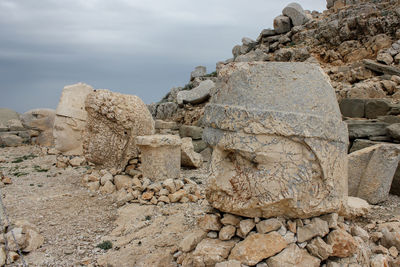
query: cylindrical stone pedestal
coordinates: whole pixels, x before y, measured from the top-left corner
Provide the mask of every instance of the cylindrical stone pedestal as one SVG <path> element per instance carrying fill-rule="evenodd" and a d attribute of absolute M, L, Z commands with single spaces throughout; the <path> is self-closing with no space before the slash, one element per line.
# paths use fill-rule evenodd
<path fill-rule="evenodd" d="M 162 181 L 171 178 L 180 178 L 181 154 L 181 140 L 179 136 L 171 135 L 149 135 L 147 136 L 140 136 L 136 137 L 136 145 L 140 148 L 141 152 L 142 168 L 143 176 L 148 178 L 153 181 Z"/>

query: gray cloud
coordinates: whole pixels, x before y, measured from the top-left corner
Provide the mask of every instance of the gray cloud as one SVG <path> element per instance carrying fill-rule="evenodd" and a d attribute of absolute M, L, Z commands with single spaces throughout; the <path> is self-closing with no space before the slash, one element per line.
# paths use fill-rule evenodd
<path fill-rule="evenodd" d="M 187 83 L 191 70 L 198 65 L 206 65 L 209 72 L 215 70 L 215 62 L 231 58 L 231 50 L 234 45 L 240 43 L 242 37 L 247 36 L 255 39 L 261 30 L 272 26 L 272 21 L 290 1 L 276 1 L 254 0 L 246 3 L 236 0 L 203 1 L 173 0 L 151 0 L 147 1 L 125 0 L 71 0 L 67 1 L 47 0 L 34 1 L 28 0 L 1 0 L 0 5 L 0 107 L 8 107 L 20 112 L 39 107 L 55 108 L 62 89 L 65 85 L 83 81 L 97 88 L 106 88 L 119 92 L 138 95 L 147 103 L 157 101 L 174 86 L 182 86 Z M 305 9 L 322 11 L 325 7 L 325 0 L 300 0 L 299 2 Z"/>

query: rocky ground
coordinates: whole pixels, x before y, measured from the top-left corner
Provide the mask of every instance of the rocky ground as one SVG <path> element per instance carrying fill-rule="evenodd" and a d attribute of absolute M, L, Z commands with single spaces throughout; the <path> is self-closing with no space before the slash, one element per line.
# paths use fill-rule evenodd
<path fill-rule="evenodd" d="M 82 175 L 87 171 L 86 167 L 66 168 L 55 168 L 56 156 L 43 154 L 40 148 L 33 146 L 24 146 L 15 148 L 0 148 L 1 171 L 12 180 L 12 184 L 4 185 L 2 195 L 11 221 L 26 220 L 36 225 L 46 240 L 41 248 L 25 255 L 25 259 L 30 266 L 175 266 L 180 241 L 189 233 L 198 228 L 197 220 L 213 210 L 204 199 L 196 202 L 165 204 L 161 202 L 157 205 L 145 205 L 137 203 L 126 204 L 119 208 L 114 204 L 115 196 L 89 192 L 81 183 Z M 400 197 L 391 195 L 387 201 L 378 206 L 372 206 L 371 212 L 366 218 L 359 218 L 354 221 L 364 228 L 367 224 L 400 219 Z M 182 176 L 194 179 L 203 187 L 207 176 L 207 167 L 197 170 L 182 170 Z M 113 248 L 106 251 L 96 246 L 104 241 L 111 241 Z"/>
<path fill-rule="evenodd" d="M 0 164 L 1 172 L 12 179 L 12 184 L 7 185 L 1 189 L 4 202 L 11 221 L 24 219 L 36 225 L 46 240 L 41 248 L 26 255 L 25 259 L 29 266 L 77 266 L 90 264 L 97 255 L 104 253 L 101 249 L 96 247 L 103 236 L 109 233 L 112 229 L 117 210 L 110 197 L 90 193 L 80 184 L 82 173 L 87 172 L 85 167 L 63 169 L 55 167 L 56 155 L 43 155 L 40 148 L 32 146 L 24 146 L 16 148 L 0 148 Z"/>

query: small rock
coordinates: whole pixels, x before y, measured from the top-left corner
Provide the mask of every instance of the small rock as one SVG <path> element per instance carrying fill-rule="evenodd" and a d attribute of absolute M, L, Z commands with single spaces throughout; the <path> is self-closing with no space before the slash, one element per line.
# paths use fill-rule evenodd
<path fill-rule="evenodd" d="M 379 53 L 377 56 L 377 61 L 381 63 L 383 63 L 387 65 L 390 65 L 394 61 L 392 56 L 388 53 Z"/>
<path fill-rule="evenodd" d="M 333 252 L 332 246 L 325 243 L 323 239 L 320 237 L 316 237 L 306 246 L 308 251 L 310 252 L 310 254 L 322 260 L 326 260 Z"/>
<path fill-rule="evenodd" d="M 201 241 L 197 246 L 192 255 L 197 256 L 202 260 L 200 261 L 207 266 L 214 266 L 216 263 L 224 261 L 228 257 L 229 253 L 235 244 L 235 241 L 222 241 L 218 239 L 210 239 L 206 238 Z"/>
<path fill-rule="evenodd" d="M 305 24 L 309 19 L 301 6 L 297 3 L 291 3 L 285 7 L 282 12 L 282 14 L 289 17 L 290 18 L 293 25 L 294 26 L 299 26 Z"/>
<path fill-rule="evenodd" d="M 344 208 L 340 211 L 340 215 L 343 216 L 348 219 L 358 217 L 364 216 L 369 213 L 370 207 L 370 206 L 367 201 L 364 200 L 360 198 L 354 197 L 349 196 L 348 198 L 347 205 L 344 205 Z"/>
<path fill-rule="evenodd" d="M 389 252 L 392 257 L 397 258 L 397 257 L 399 254 L 398 249 L 395 247 L 393 246 L 389 248 Z"/>
<path fill-rule="evenodd" d="M 287 267 L 291 266 L 302 267 L 319 267 L 321 261 L 317 258 L 310 255 L 308 253 L 305 249 L 300 249 L 296 244 L 292 244 L 277 255 L 270 258 L 266 261 L 268 267 Z"/>
<path fill-rule="evenodd" d="M 351 229 L 351 234 L 354 236 L 358 236 L 366 242 L 368 241 L 370 237 L 367 231 L 358 226 L 353 226 Z"/>
<path fill-rule="evenodd" d="M 327 244 L 331 245 L 333 250 L 332 256 L 341 257 L 339 258 L 344 258 L 352 256 L 357 250 L 357 244 L 353 237 L 348 233 L 342 229 L 338 229 L 333 231 L 327 236 Z"/>
<path fill-rule="evenodd" d="M 69 162 L 72 167 L 75 167 L 80 166 L 86 161 L 85 158 L 81 157 L 75 157 L 71 159 L 70 158 Z"/>
<path fill-rule="evenodd" d="M 104 185 L 105 186 L 100 187 L 100 192 L 104 194 L 113 194 L 111 193 L 115 192 L 115 185 L 109 180 L 107 180 Z"/>
<path fill-rule="evenodd" d="M 200 218 L 198 222 L 198 226 L 202 229 L 206 231 L 219 231 L 222 227 L 222 225 L 219 217 L 213 214 L 207 214 Z"/>
<path fill-rule="evenodd" d="M 221 223 L 224 225 L 229 225 L 238 226 L 241 220 L 240 217 L 237 216 L 232 214 L 227 213 L 226 212 L 221 220 Z"/>
<path fill-rule="evenodd" d="M 126 175 L 116 175 L 114 178 L 114 182 L 117 191 L 123 188 L 127 189 L 132 187 L 133 183 L 133 179 L 130 176 Z"/>
<path fill-rule="evenodd" d="M 165 203 L 170 203 L 170 199 L 166 196 L 160 196 L 158 199 L 158 201 L 161 201 Z"/>
<path fill-rule="evenodd" d="M 6 263 L 7 258 L 4 247 L 3 245 L 0 249 L 0 266 L 4 266 Z"/>
<path fill-rule="evenodd" d="M 298 227 L 297 230 L 297 234 L 298 242 L 303 242 L 311 239 L 314 237 L 318 236 L 323 237 L 329 233 L 329 229 L 328 224 L 327 222 L 318 218 L 314 218 L 311 224 L 306 225 L 302 227 Z"/>
<path fill-rule="evenodd" d="M 197 168 L 201 167 L 203 160 L 201 154 L 195 152 L 191 137 L 184 137 L 186 138 L 182 138 L 181 151 L 181 165 L 184 166 L 188 167 Z"/>
<path fill-rule="evenodd" d="M 216 239 L 218 237 L 218 233 L 214 231 L 211 231 L 207 233 L 207 237 L 212 239 Z"/>
<path fill-rule="evenodd" d="M 389 263 L 387 257 L 381 254 L 376 254 L 378 255 L 373 256 L 371 260 L 370 265 L 372 267 L 384 267 L 389 266 Z"/>
<path fill-rule="evenodd" d="M 240 242 L 233 248 L 229 257 L 229 260 L 239 260 L 242 264 L 251 265 L 255 265 L 264 259 L 268 258 L 278 253 L 287 247 L 287 243 L 281 235 L 276 232 L 272 232 L 267 234 L 261 234 L 257 233 L 249 236 L 247 238 Z"/>
<path fill-rule="evenodd" d="M 381 231 L 383 235 L 381 239 L 381 244 L 387 248 L 389 248 L 393 246 L 400 250 L 400 233 L 398 232 L 388 232 L 390 231 L 386 228 L 383 228 Z"/>
<path fill-rule="evenodd" d="M 145 200 L 151 200 L 153 198 L 154 194 L 154 192 L 150 191 L 146 191 L 146 192 L 142 194 L 142 199 Z"/>
<path fill-rule="evenodd" d="M 274 30 L 279 34 L 285 33 L 290 31 L 291 27 L 291 22 L 289 17 L 285 16 L 279 16 L 275 18 L 273 22 Z"/>
<path fill-rule="evenodd" d="M 257 231 L 259 233 L 264 234 L 273 231 L 275 231 L 281 228 L 282 224 L 278 219 L 274 218 L 273 218 L 271 219 L 270 219 L 262 221 L 256 225 Z"/>
<path fill-rule="evenodd" d="M 247 220 L 243 220 L 239 223 L 239 227 L 237 231 L 237 235 L 243 238 L 245 238 L 250 231 L 254 228 L 255 224 L 253 219 L 245 219 Z"/>
<path fill-rule="evenodd" d="M 176 189 L 175 184 L 173 179 L 166 179 L 163 183 L 164 188 L 165 188 L 172 194 L 176 192 Z"/>
<path fill-rule="evenodd" d="M 168 196 L 172 204 L 173 203 L 180 201 L 187 193 L 182 189 L 172 194 L 169 194 Z"/>
<path fill-rule="evenodd" d="M 336 229 L 337 227 L 338 219 L 339 217 L 337 213 L 332 213 L 320 217 L 320 218 L 328 223 L 328 227 L 331 229 Z"/>
<path fill-rule="evenodd" d="M 287 224 L 289 231 L 290 231 L 296 234 L 297 232 L 296 226 L 296 222 L 289 220 L 287 223 Z"/>
<path fill-rule="evenodd" d="M 223 226 L 219 233 L 219 239 L 224 241 L 229 240 L 235 235 L 236 231 L 236 227 L 231 225 Z"/>
<path fill-rule="evenodd" d="M 114 178 L 113 178 L 112 174 L 111 174 L 108 172 L 107 172 L 100 178 L 100 182 L 103 187 L 106 183 L 108 181 L 112 182 Z"/>
<path fill-rule="evenodd" d="M 235 260 L 231 260 L 222 262 L 216 264 L 215 267 L 240 267 L 242 266 L 240 262 Z"/>
<path fill-rule="evenodd" d="M 41 246 L 44 242 L 44 237 L 35 231 L 30 229 L 27 229 L 27 230 L 25 233 L 26 238 L 25 247 L 23 250 L 23 252 L 30 252 L 35 250 Z"/>
<path fill-rule="evenodd" d="M 195 230 L 184 237 L 184 238 L 179 244 L 179 250 L 181 250 L 183 252 L 189 252 L 193 250 L 197 245 L 199 242 L 205 238 L 207 234 L 205 231 L 201 230 Z"/>

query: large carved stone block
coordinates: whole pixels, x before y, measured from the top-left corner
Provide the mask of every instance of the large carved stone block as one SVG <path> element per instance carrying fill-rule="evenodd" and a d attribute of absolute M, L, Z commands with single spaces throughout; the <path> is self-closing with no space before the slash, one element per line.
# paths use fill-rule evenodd
<path fill-rule="evenodd" d="M 92 87 L 83 83 L 79 83 L 73 85 L 65 86 L 62 93 L 58 106 L 57 106 L 53 132 L 54 138 L 55 148 L 63 154 L 66 155 L 83 155 L 82 140 L 83 131 L 85 127 L 87 114 L 85 110 L 85 100 L 87 95 L 93 91 Z"/>
<path fill-rule="evenodd" d="M 170 178 L 174 179 L 180 177 L 181 157 L 181 146 L 182 142 L 179 136 L 171 135 L 151 135 L 147 136 L 139 136 L 136 138 L 136 142 L 141 151 L 142 169 L 144 177 L 147 177 L 153 181 L 162 181 Z"/>
<path fill-rule="evenodd" d="M 207 199 L 214 207 L 223 211 L 250 217 L 265 217 L 282 216 L 296 218 L 305 218 L 331 212 L 337 212 L 346 200 L 347 194 L 347 151 L 348 137 L 346 125 L 342 121 L 334 91 L 330 84 L 329 79 L 318 66 L 304 63 L 253 62 L 249 63 L 229 63 L 219 71 L 219 80 L 210 102 L 206 107 L 204 117 L 206 128 L 202 138 L 214 148 L 211 165 L 211 175 L 208 182 Z"/>
<path fill-rule="evenodd" d="M 132 95 L 128 95 L 112 92 L 108 90 L 97 90 L 87 96 L 85 107 L 88 113 L 87 123 L 84 134 L 84 141 L 83 145 L 85 158 L 89 161 L 103 168 L 111 169 L 113 168 L 119 171 L 123 170 L 130 159 L 138 155 L 138 150 L 135 140 L 135 136 L 149 135 L 154 133 L 154 122 L 150 113 L 147 107 L 139 97 Z"/>

